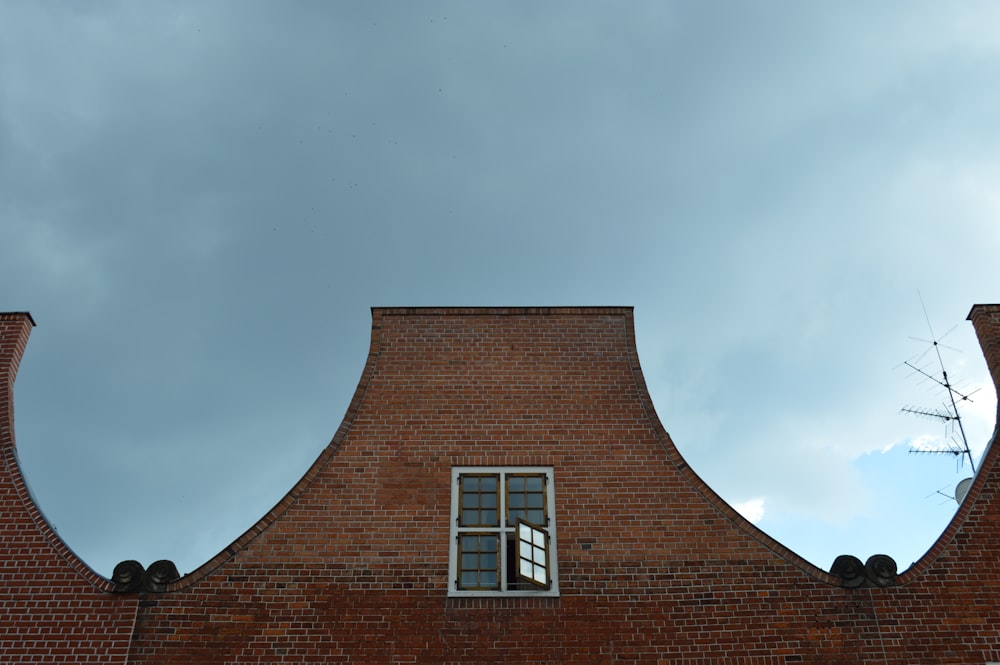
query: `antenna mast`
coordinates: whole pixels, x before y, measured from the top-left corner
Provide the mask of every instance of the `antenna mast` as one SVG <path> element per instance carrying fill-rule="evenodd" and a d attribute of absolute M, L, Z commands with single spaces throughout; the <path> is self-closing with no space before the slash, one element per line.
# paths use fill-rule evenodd
<path fill-rule="evenodd" d="M 956 395 L 962 401 L 972 402 L 970 397 L 976 390 L 966 395 L 959 391 L 950 383 L 943 361 L 940 349 L 943 345 L 940 342 L 954 327 L 940 338 L 935 336 L 921 295 L 920 300 L 931 337 L 931 340 L 918 340 L 930 343 L 936 354 L 940 371 L 940 378 L 917 366 L 908 360 L 903 363 L 919 374 L 944 388 L 951 404 L 945 403 L 942 408 L 931 409 L 910 407 L 901 408 L 902 412 L 939 420 L 947 426 L 953 422 L 957 424 L 961 440 L 960 444 L 956 441 L 954 446 L 924 449 L 911 448 L 910 453 L 935 454 L 950 454 L 956 456 L 966 456 L 974 475 L 975 465 L 957 406 Z M 928 352 L 926 351 L 915 359 L 921 359 Z"/>

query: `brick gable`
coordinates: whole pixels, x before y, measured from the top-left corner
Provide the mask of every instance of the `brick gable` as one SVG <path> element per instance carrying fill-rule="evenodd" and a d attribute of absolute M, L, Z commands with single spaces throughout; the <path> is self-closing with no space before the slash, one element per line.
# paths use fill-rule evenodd
<path fill-rule="evenodd" d="M 128 648 L 128 663 L 481 662 L 625 662 L 766 664 L 805 663 L 977 663 L 1000 659 L 1000 586 L 996 451 L 986 453 L 977 479 L 952 523 L 925 558 L 886 586 L 843 587 L 844 580 L 806 562 L 743 519 L 698 478 L 677 451 L 653 410 L 636 354 L 631 307 L 587 308 L 377 308 L 372 310 L 372 341 L 367 363 L 343 424 L 319 459 L 281 502 L 226 550 L 161 593 L 113 595 L 66 556 L 51 565 L 60 572 L 49 587 L 72 601 L 66 615 L 108 614 L 108 628 L 92 631 L 103 639 L 135 612 L 135 626 Z M 455 466 L 551 467 L 558 523 L 559 597 L 449 597 L 452 472 Z M 1000 305 L 972 310 L 995 378 L 997 374 Z M 0 599 L 13 609 L 25 600 L 6 577 Z M 12 530 L 0 532 L 7 550 L 35 547 Z"/>

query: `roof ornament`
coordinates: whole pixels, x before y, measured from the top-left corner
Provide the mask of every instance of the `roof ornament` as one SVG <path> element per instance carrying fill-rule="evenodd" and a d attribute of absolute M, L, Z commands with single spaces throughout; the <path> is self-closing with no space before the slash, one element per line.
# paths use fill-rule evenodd
<path fill-rule="evenodd" d="M 894 560 L 890 556 L 882 554 L 874 554 L 863 565 L 858 558 L 851 555 L 842 555 L 837 557 L 831 567 L 830 573 L 841 578 L 841 585 L 846 588 L 882 588 L 896 585 L 897 566 Z"/>
<path fill-rule="evenodd" d="M 144 569 L 141 563 L 134 560 L 125 560 L 115 566 L 111 580 L 114 584 L 113 593 L 126 594 L 145 592 L 162 593 L 166 591 L 169 584 L 181 577 L 174 563 L 169 560 L 160 560 L 150 564 L 149 569 Z"/>

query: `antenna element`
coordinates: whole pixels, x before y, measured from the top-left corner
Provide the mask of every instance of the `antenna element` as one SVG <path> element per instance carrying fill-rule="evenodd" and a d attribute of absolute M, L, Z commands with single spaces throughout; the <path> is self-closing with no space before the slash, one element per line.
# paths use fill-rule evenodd
<path fill-rule="evenodd" d="M 939 420 L 948 426 L 954 423 L 958 425 L 958 431 L 961 437 L 960 443 L 954 438 L 944 446 L 933 448 L 911 448 L 910 453 L 933 454 L 949 454 L 956 457 L 963 456 L 967 458 L 973 473 L 975 473 L 974 461 L 967 440 L 957 406 L 956 395 L 960 401 L 971 402 L 970 396 L 977 391 L 966 394 L 959 391 L 950 383 L 940 350 L 942 340 L 948 333 L 939 338 L 935 336 L 921 295 L 920 300 L 931 338 L 930 340 L 922 340 L 932 345 L 915 359 L 920 360 L 932 347 L 936 354 L 940 371 L 940 376 L 927 371 L 908 360 L 904 364 L 919 374 L 944 388 L 948 396 L 948 402 L 943 403 L 942 408 L 902 407 L 901 412 Z"/>

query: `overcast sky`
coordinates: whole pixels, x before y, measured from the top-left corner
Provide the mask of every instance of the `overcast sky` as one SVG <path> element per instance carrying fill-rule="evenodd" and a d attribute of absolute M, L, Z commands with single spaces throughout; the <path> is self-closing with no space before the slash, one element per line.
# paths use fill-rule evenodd
<path fill-rule="evenodd" d="M 975 399 L 962 413 L 977 460 L 993 431 L 996 398 L 966 315 L 974 303 L 1000 302 L 1000 4 L 993 2 L 329 2 L 60 2 L 0 1 L 0 311 L 30 310 L 37 322 L 16 386 L 17 442 L 36 501 L 70 547 L 105 576 L 123 559 L 173 559 L 183 573 L 194 569 L 241 534 L 289 490 L 334 435 L 366 360 L 372 305 L 634 305 L 640 358 L 659 416 L 694 469 L 717 491 L 784 544 L 826 570 L 838 554 L 889 554 L 904 569 L 930 547 L 956 509 L 946 495 L 970 470 L 949 456 L 908 454 L 911 445 L 942 445 L 943 424 L 899 414 L 902 405 L 939 407 L 945 396 L 900 364 L 927 349 L 928 321 L 943 341 L 949 375 Z"/>

